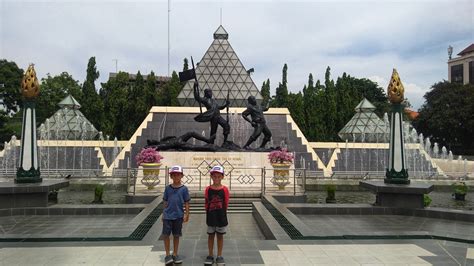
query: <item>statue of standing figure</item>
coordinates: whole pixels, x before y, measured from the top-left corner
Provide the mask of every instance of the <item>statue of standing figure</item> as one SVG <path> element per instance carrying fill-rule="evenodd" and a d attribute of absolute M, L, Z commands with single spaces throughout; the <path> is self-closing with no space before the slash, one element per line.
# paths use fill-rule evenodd
<path fill-rule="evenodd" d="M 258 105 L 256 100 L 254 96 L 248 96 L 248 102 L 247 109 L 242 113 L 242 117 L 251 124 L 254 129 L 254 131 L 243 148 L 246 149 L 250 149 L 250 145 L 255 141 L 256 141 L 263 131 L 264 136 L 263 140 L 259 148 L 264 148 L 268 141 L 270 141 L 272 134 L 268 127 L 267 127 L 263 112 L 267 111 L 269 109 L 268 104 L 264 107 Z M 251 119 L 248 116 L 250 115 Z"/>
<path fill-rule="evenodd" d="M 198 122 L 210 122 L 211 124 L 210 139 L 209 143 L 213 144 L 216 138 L 216 134 L 218 125 L 220 125 L 223 129 L 224 141 L 224 145 L 227 141 L 227 139 L 230 132 L 230 126 L 227 120 L 224 119 L 220 114 L 220 110 L 222 110 L 229 106 L 230 103 L 228 99 L 227 99 L 225 104 L 221 106 L 212 96 L 212 90 L 208 88 L 204 90 L 204 97 L 200 97 L 199 92 L 199 87 L 197 81 L 194 84 L 194 96 L 195 100 L 202 104 L 206 107 L 207 111 L 196 116 L 194 120 Z"/>

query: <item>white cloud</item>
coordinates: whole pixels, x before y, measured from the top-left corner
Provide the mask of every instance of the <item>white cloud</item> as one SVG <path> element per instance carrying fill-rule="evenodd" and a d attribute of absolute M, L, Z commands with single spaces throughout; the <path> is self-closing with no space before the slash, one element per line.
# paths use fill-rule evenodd
<path fill-rule="evenodd" d="M 297 91 L 302 89 L 311 71 L 315 79 L 324 79 L 325 67 L 330 66 L 333 79 L 345 72 L 356 77 L 377 77 L 381 82 L 390 78 L 392 69 L 396 67 L 407 90 L 406 95 L 416 109 L 423 103 L 422 97 L 433 83 L 447 78 L 447 57 L 446 48 L 450 43 L 455 49 L 455 54 L 469 45 L 474 40 L 473 1 L 352 1 L 255 1 L 171 1 L 171 57 L 170 70 L 181 70 L 183 57 L 193 56 L 197 63 L 211 43 L 213 33 L 220 23 L 220 9 L 223 9 L 223 25 L 229 33 L 229 40 L 246 68 L 256 68 L 252 78 L 259 89 L 264 80 L 270 77 L 272 92 L 280 81 L 283 64 L 288 63 L 288 78 L 290 90 Z M 36 63 L 39 78 L 49 73 L 56 75 L 65 70 L 82 82 L 85 78 L 88 57 L 95 56 L 102 83 L 106 80 L 109 72 L 115 72 L 115 58 L 120 70 L 135 73 L 139 70 L 144 73 L 154 70 L 157 75 L 166 75 L 168 46 L 167 31 L 167 1 L 37 1 L 20 2 L 3 0 L 0 5 L 0 57 L 16 62 L 23 69 L 31 62 Z M 386 83 L 380 86 L 386 90 Z"/>

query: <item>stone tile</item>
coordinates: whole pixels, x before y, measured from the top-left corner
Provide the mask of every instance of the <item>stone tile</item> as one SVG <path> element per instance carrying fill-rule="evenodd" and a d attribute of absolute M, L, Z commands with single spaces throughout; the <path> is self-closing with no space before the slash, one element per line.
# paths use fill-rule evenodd
<path fill-rule="evenodd" d="M 468 247 L 467 252 L 466 258 L 469 259 L 474 259 L 474 248 L 469 248 Z"/>

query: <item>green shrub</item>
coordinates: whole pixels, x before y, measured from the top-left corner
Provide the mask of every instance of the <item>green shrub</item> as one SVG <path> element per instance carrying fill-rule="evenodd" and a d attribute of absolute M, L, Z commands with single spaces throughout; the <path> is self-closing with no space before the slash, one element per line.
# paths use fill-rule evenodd
<path fill-rule="evenodd" d="M 99 203 L 99 204 L 103 203 L 102 196 L 103 198 L 104 189 L 104 185 L 100 184 L 97 184 L 94 191 L 94 201 L 91 203 Z"/>
<path fill-rule="evenodd" d="M 468 191 L 468 186 L 463 181 L 459 181 L 452 184 L 454 191 L 454 193 L 459 194 L 466 194 Z"/>
<path fill-rule="evenodd" d="M 335 198 L 336 186 L 332 184 L 330 184 L 326 186 L 327 196 L 327 201 L 328 199 L 331 200 L 335 200 Z"/>
<path fill-rule="evenodd" d="M 424 203 L 424 207 L 428 207 L 431 203 L 432 201 L 431 197 L 430 197 L 426 194 L 424 194 L 423 203 Z"/>

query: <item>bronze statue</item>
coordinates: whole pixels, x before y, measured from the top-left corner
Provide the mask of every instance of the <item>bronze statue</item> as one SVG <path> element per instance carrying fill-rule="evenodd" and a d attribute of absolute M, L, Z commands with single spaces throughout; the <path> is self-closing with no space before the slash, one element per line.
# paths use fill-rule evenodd
<path fill-rule="evenodd" d="M 156 140 L 147 140 L 147 147 L 153 147 L 158 150 L 183 150 L 206 151 L 216 151 L 220 149 L 217 146 L 213 145 L 206 145 L 204 146 L 187 143 L 188 140 L 192 138 L 203 141 L 203 142 L 210 143 L 210 140 L 199 134 L 195 132 L 188 132 L 178 137 L 174 136 L 169 136 L 165 137 L 158 141 Z"/>
<path fill-rule="evenodd" d="M 223 129 L 224 141 L 224 145 L 227 141 L 227 139 L 230 132 L 230 126 L 227 120 L 226 120 L 220 115 L 220 111 L 227 107 L 230 103 L 228 99 L 226 100 L 226 104 L 220 106 L 216 100 L 212 96 L 212 90 L 208 88 L 204 90 L 204 97 L 200 98 L 198 84 L 196 81 L 194 84 L 194 96 L 197 101 L 202 104 L 206 107 L 207 111 L 196 116 L 194 120 L 198 122 L 210 122 L 211 124 L 210 139 L 209 137 L 210 143 L 213 145 L 216 137 L 217 127 L 219 124 Z"/>
<path fill-rule="evenodd" d="M 267 127 L 263 112 L 268 111 L 268 104 L 264 107 L 258 105 L 254 96 L 248 96 L 248 102 L 247 109 L 242 113 L 242 117 L 247 121 L 254 127 L 254 131 L 244 146 L 244 149 L 250 149 L 250 144 L 257 140 L 263 131 L 264 136 L 263 140 L 259 148 L 264 148 L 268 141 L 270 141 L 272 134 L 268 127 Z M 248 118 L 250 114 L 251 119 Z"/>

